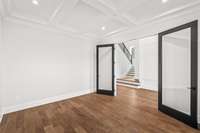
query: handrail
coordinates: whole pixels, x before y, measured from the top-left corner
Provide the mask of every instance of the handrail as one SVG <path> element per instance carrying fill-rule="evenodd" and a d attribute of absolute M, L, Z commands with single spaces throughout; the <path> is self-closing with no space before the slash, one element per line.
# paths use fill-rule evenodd
<path fill-rule="evenodd" d="M 120 45 L 119 46 L 123 52 L 126 56 L 130 63 L 132 64 L 132 55 L 131 54 L 123 42 L 118 44 Z"/>

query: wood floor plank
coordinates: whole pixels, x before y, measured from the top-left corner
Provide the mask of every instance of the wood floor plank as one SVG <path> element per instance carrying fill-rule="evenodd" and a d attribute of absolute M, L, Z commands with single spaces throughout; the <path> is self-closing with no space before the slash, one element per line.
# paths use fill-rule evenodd
<path fill-rule="evenodd" d="M 158 103 L 157 98 L 157 93 L 155 92 L 142 89 L 135 89 L 119 86 L 118 87 L 118 96 L 114 97 L 110 96 L 94 94 L 90 94 L 65 100 L 58 102 L 37 107 L 21 111 L 8 114 L 5 115 L 2 122 L 0 126 L 0 133 L 200 133 L 200 131 L 192 128 L 175 119 L 164 114 L 158 111 L 157 106 Z"/>

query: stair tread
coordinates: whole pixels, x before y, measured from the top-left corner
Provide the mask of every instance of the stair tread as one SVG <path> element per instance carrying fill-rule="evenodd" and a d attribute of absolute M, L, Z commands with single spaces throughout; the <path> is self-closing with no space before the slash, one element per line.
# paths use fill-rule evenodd
<path fill-rule="evenodd" d="M 125 83 L 132 84 L 141 84 L 138 82 L 127 81 L 121 80 L 117 80 L 117 82 Z"/>
<path fill-rule="evenodd" d="M 136 86 L 124 84 L 117 83 L 119 84 L 116 85 L 120 86 L 124 86 L 132 88 L 140 88 L 140 86 Z"/>
<path fill-rule="evenodd" d="M 117 79 L 117 81 L 127 81 L 132 82 L 139 83 L 139 80 L 135 79 Z"/>
<path fill-rule="evenodd" d="M 135 86 L 140 86 L 140 84 L 136 84 L 132 83 L 134 84 L 130 83 L 118 82 L 117 83 L 128 85 Z"/>

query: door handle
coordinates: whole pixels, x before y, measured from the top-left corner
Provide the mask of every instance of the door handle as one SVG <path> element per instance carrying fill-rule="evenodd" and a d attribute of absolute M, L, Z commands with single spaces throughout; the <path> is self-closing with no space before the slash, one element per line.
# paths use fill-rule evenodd
<path fill-rule="evenodd" d="M 187 87 L 187 89 L 194 90 L 196 90 L 196 87 Z"/>

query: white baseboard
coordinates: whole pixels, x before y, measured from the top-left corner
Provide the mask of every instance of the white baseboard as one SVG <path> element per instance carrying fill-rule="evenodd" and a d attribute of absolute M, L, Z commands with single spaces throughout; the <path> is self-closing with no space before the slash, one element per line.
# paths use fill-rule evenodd
<path fill-rule="evenodd" d="M 158 81 L 153 79 L 140 79 L 141 84 L 141 88 L 145 88 L 145 89 L 154 91 L 158 91 Z"/>
<path fill-rule="evenodd" d="M 57 96 L 47 98 L 31 102 L 15 105 L 13 106 L 3 107 L 3 114 L 11 113 L 14 112 L 26 109 L 35 107 L 43 105 L 50 103 L 56 102 L 59 101 L 64 100 L 75 97 L 87 94 L 92 93 L 95 91 L 91 89 L 88 90 L 85 90 L 73 92 L 68 94 L 65 94 Z"/>

